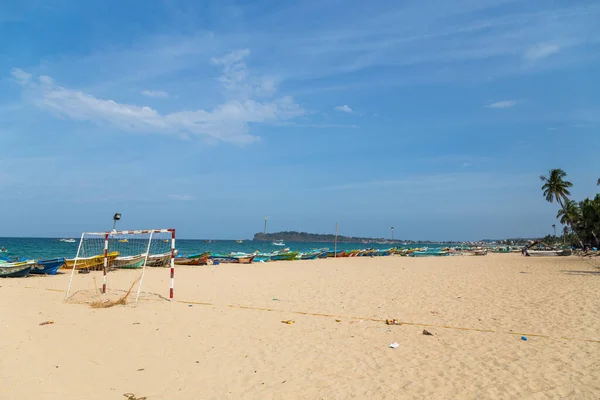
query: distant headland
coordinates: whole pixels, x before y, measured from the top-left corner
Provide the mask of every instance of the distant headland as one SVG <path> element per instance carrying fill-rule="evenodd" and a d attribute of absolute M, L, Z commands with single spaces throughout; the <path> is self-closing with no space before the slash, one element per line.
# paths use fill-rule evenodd
<path fill-rule="evenodd" d="M 256 233 L 254 236 L 253 241 L 272 241 L 279 240 L 291 242 L 334 242 L 335 238 L 335 234 L 319 234 L 294 231 L 280 231 L 282 232 L 269 233 L 265 234 L 261 233 Z M 404 243 L 408 244 L 419 243 L 438 243 L 431 241 L 392 240 L 383 238 L 351 237 L 338 235 L 337 241 L 341 243 L 377 243 L 381 244 Z M 447 244 L 452 242 L 443 242 Z"/>
<path fill-rule="evenodd" d="M 287 242 L 335 242 L 335 234 L 321 234 L 293 231 L 280 231 L 282 232 L 266 233 L 268 234 L 256 233 L 252 240 L 262 242 L 267 241 L 275 241 L 279 240 Z M 457 241 L 441 241 L 397 239 L 392 240 L 384 238 L 352 237 L 338 235 L 337 240 L 340 243 L 361 243 L 366 244 L 370 243 L 385 244 L 400 244 L 404 245 L 423 244 L 459 244 L 465 242 Z M 495 240 L 493 239 L 484 239 L 473 243 L 485 242 L 490 243 L 501 243 L 514 245 L 527 243 L 533 240 L 539 240 L 539 238 L 514 238 L 510 239 Z M 545 237 L 544 240 L 551 241 L 551 237 Z"/>

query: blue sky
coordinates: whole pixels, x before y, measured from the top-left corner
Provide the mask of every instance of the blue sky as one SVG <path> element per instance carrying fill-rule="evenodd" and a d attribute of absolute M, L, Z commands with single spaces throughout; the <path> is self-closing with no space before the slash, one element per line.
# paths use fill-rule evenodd
<path fill-rule="evenodd" d="M 555 221 L 556 205 L 546 204 L 541 194 L 539 175 L 556 166 L 567 170 L 576 199 L 595 194 L 600 173 L 600 6 L 597 1 L 434 0 L 422 2 L 304 1 L 60 1 L 3 1 L 0 11 L 0 236 L 65 236 L 110 228 L 114 211 L 123 213 L 122 228 L 175 227 L 183 238 L 247 238 L 262 228 L 264 215 L 269 215 L 269 231 L 294 230 L 329 233 L 339 221 L 341 235 L 388 236 L 393 225 L 396 238 L 473 240 L 483 238 L 545 235 Z"/>

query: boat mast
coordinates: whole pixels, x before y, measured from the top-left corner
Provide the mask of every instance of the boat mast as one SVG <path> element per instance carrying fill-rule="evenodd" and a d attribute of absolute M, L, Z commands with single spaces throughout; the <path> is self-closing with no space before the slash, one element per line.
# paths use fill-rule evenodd
<path fill-rule="evenodd" d="M 337 258 L 337 246 L 338 228 L 338 223 L 336 222 L 335 236 L 334 245 L 334 258 Z"/>

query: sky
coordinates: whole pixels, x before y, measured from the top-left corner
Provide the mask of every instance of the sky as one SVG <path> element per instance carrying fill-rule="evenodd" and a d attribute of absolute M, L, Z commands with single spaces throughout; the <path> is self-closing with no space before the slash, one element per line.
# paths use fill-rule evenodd
<path fill-rule="evenodd" d="M 131 0 L 75 1 L 10 0 L 0 3 L 0 236 L 63 237 L 112 228 L 112 213 L 121 212 L 120 229 L 176 228 L 180 238 L 240 239 L 262 231 L 264 216 L 269 216 L 268 231 L 293 230 L 331 234 L 338 222 L 340 235 L 389 237 L 394 226 L 396 239 L 449 240 L 541 236 L 551 233 L 558 205 L 544 202 L 539 177 L 553 167 L 566 170 L 576 200 L 596 194 L 600 169 L 600 3 L 589 0 L 484 0 L 376 1 L 182 1 Z"/>

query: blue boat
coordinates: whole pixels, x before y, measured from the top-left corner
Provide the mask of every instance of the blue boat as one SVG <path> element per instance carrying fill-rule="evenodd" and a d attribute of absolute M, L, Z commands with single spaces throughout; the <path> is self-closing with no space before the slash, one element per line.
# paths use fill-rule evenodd
<path fill-rule="evenodd" d="M 36 265 L 33 266 L 31 270 L 31 274 L 36 274 L 55 275 L 60 267 L 65 264 L 65 258 L 57 258 L 55 259 L 43 260 L 39 260 Z"/>

